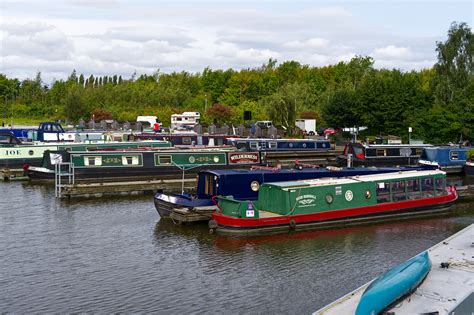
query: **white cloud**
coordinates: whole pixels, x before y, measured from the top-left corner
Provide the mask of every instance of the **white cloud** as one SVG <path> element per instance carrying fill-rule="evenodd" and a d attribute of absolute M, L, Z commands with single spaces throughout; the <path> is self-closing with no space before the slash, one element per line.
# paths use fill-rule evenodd
<path fill-rule="evenodd" d="M 385 60 L 389 59 L 400 60 L 407 60 L 413 57 L 413 53 L 409 47 L 398 47 L 394 45 L 388 45 L 388 46 L 381 48 L 375 48 L 371 55 L 376 59 L 381 59 Z"/>
<path fill-rule="evenodd" d="M 441 39 L 444 34 L 425 36 L 401 33 L 369 20 L 358 4 L 350 5 L 344 3 L 334 6 L 311 1 L 238 1 L 204 1 L 196 0 L 158 1 L 74 0 L 41 2 L 30 0 L 6 0 L 2 4 L 4 24 L 0 27 L 1 53 L 0 72 L 21 78 L 33 77 L 36 71 L 41 71 L 44 78 L 56 78 L 63 72 L 65 79 L 75 68 L 79 73 L 99 75 L 151 73 L 159 69 L 163 72 L 182 71 L 201 72 L 206 66 L 222 69 L 230 68 L 239 69 L 259 66 L 271 58 L 280 61 L 293 60 L 314 66 L 321 66 L 349 60 L 356 55 L 369 55 L 374 57 L 376 67 L 393 67 L 405 70 L 418 69 L 432 65 L 435 61 L 435 41 Z M 364 8 L 372 10 L 372 5 Z"/>
<path fill-rule="evenodd" d="M 299 50 L 300 49 L 320 49 L 327 48 L 329 44 L 329 40 L 322 38 L 312 38 L 305 41 L 295 40 L 290 41 L 283 44 L 283 47 L 291 49 Z"/>

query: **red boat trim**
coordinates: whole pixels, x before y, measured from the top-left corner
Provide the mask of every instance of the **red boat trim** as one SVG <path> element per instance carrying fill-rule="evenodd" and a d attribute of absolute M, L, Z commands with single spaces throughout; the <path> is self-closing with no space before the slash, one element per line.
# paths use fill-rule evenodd
<path fill-rule="evenodd" d="M 311 222 L 319 222 L 345 218 L 387 213 L 414 208 L 422 208 L 434 205 L 438 206 L 454 202 L 458 197 L 456 189 L 450 186 L 446 188 L 448 195 L 426 198 L 415 200 L 409 200 L 379 204 L 371 206 L 345 209 L 321 212 L 317 213 L 288 216 L 282 216 L 267 218 L 238 218 L 215 212 L 212 215 L 212 220 L 215 220 L 219 226 L 239 228 L 247 228 L 268 227 L 282 225 L 289 225 L 290 221 L 294 221 L 296 225 Z"/>

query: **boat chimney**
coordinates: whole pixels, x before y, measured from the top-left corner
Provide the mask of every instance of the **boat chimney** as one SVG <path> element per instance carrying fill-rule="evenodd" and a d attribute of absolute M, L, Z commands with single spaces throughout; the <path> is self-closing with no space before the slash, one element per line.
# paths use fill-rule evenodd
<path fill-rule="evenodd" d="M 351 153 L 347 154 L 347 167 L 350 168 L 352 167 L 353 161 L 353 155 L 354 154 Z"/>

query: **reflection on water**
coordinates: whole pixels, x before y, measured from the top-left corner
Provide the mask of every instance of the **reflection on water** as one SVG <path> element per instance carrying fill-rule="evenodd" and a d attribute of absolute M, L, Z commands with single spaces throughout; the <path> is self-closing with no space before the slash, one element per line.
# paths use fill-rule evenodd
<path fill-rule="evenodd" d="M 445 216 L 380 224 L 246 238 L 240 237 L 224 237 L 209 233 L 206 224 L 175 226 L 171 220 L 160 220 L 153 206 L 152 196 L 113 197 L 97 199 L 55 200 L 53 188 L 16 183 L 0 183 L 0 254 L 2 258 L 2 271 L 0 275 L 0 308 L 5 312 L 25 313 L 66 312 L 186 312 L 238 312 L 307 313 L 315 310 L 366 282 L 387 269 L 429 247 L 474 222 L 474 202 L 457 203 L 451 214 Z"/>

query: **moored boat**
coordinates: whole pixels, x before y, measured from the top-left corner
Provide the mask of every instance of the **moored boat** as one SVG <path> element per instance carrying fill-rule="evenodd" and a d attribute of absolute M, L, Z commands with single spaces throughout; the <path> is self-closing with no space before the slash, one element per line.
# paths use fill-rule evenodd
<path fill-rule="evenodd" d="M 196 194 L 179 194 L 157 193 L 154 198 L 155 207 L 162 218 L 169 216 L 173 209 L 182 208 L 199 211 L 199 207 L 206 207 L 205 211 L 209 212 L 210 208 L 217 209 L 212 199 L 217 195 L 226 196 L 232 195 L 235 200 L 257 200 L 260 186 L 264 183 L 332 177 L 332 178 L 395 172 L 420 169 L 419 167 L 363 167 L 349 168 L 327 167 L 325 168 L 300 168 L 269 170 L 265 169 L 249 170 L 206 170 L 199 172 L 196 190 Z"/>
<path fill-rule="evenodd" d="M 149 147 L 156 148 L 165 148 L 171 145 L 168 141 L 122 141 L 118 142 L 114 141 L 94 141 L 72 142 L 27 142 L 25 143 L 21 141 L 11 133 L 0 133 L 0 168 L 20 168 L 26 165 L 31 166 L 39 166 L 42 162 L 45 151 L 86 151 L 102 149 L 114 149 L 143 148 Z"/>
<path fill-rule="evenodd" d="M 321 179 L 263 184 L 260 189 L 257 201 L 244 201 L 236 200 L 230 196 L 219 197 L 218 202 L 219 210 L 212 214 L 212 219 L 209 223 L 209 229 L 224 233 L 257 233 L 311 228 L 323 225 L 346 223 L 357 223 L 367 220 L 395 218 L 411 215 L 418 215 L 437 212 L 445 210 L 458 198 L 456 188 L 446 185 L 446 173 L 439 170 L 429 170 L 427 171 L 410 171 L 395 173 L 380 174 L 331 179 Z"/>
<path fill-rule="evenodd" d="M 418 163 L 422 165 L 431 166 L 435 168 L 438 168 L 448 173 L 461 173 L 466 162 L 467 158 L 467 152 L 469 152 L 469 148 L 464 147 L 452 146 L 440 146 L 438 147 L 428 147 L 424 148 L 422 155 L 419 160 Z"/>
<path fill-rule="evenodd" d="M 431 268 L 431 262 L 427 251 L 425 251 L 398 265 L 384 273 L 372 282 L 366 289 L 362 295 L 357 307 L 355 315 L 378 314 L 386 309 L 405 295 L 410 293 L 418 287 L 427 275 Z"/>
<path fill-rule="evenodd" d="M 200 170 L 207 168 L 216 169 L 246 167 L 260 163 L 260 153 L 248 153 L 254 155 L 254 159 L 245 159 L 233 158 L 242 154 L 232 147 L 217 147 L 213 148 L 187 149 L 165 148 L 156 149 L 150 148 L 119 150 L 105 150 L 85 152 L 53 151 L 45 152 L 42 167 L 30 167 L 27 173 L 31 180 L 52 181 L 55 177 L 55 168 L 58 163 L 73 163 L 75 180 L 103 181 L 130 178 L 128 179 L 163 178 L 180 178 L 194 176 Z"/>
<path fill-rule="evenodd" d="M 352 143 L 348 143 L 345 147 L 342 154 L 337 157 L 339 164 L 343 166 L 347 165 L 347 161 L 351 155 L 352 159 L 351 164 L 354 166 L 389 166 L 416 165 L 423 152 L 424 148 L 433 146 L 429 144 L 372 144 Z"/>
<path fill-rule="evenodd" d="M 232 145 L 240 149 L 244 149 L 248 151 L 329 151 L 331 148 L 331 144 L 330 140 L 324 139 L 278 139 L 256 138 L 226 138 L 227 144 Z"/>
<path fill-rule="evenodd" d="M 466 176 L 474 176 L 474 162 L 469 160 L 470 161 L 466 161 L 464 168 L 464 172 Z"/>

